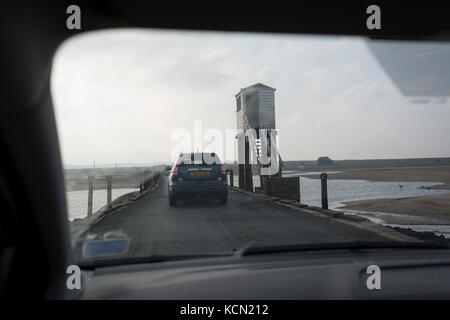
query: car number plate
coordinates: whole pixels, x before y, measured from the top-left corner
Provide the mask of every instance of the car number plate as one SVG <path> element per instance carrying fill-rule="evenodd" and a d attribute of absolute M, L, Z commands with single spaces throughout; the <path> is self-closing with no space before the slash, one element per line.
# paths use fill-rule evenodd
<path fill-rule="evenodd" d="M 191 174 L 191 176 L 208 176 L 209 174 L 209 172 L 207 171 L 192 171 Z"/>

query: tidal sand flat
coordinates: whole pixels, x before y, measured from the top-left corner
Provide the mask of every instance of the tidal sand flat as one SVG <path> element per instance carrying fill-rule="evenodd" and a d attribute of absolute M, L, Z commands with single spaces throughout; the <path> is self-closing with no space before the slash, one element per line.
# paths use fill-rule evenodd
<path fill-rule="evenodd" d="M 444 194 L 442 195 L 436 195 L 402 198 L 394 198 L 374 199 L 355 201 L 344 202 L 346 209 L 361 211 L 378 212 L 392 213 L 422 218 L 423 222 L 427 221 L 437 223 L 437 224 L 444 223 L 450 224 L 450 194 Z M 391 219 L 387 216 L 385 216 L 386 222 Z M 395 217 L 390 218 L 395 220 Z"/>

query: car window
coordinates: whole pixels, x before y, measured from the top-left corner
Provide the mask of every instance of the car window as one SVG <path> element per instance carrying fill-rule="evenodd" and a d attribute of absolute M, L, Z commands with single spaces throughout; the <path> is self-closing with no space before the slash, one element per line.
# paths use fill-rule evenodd
<path fill-rule="evenodd" d="M 444 43 L 370 40 L 360 37 L 150 30 L 146 29 L 117 29 L 91 32 L 68 39 L 54 56 L 51 85 L 64 167 L 66 192 L 74 255 L 79 262 L 94 264 L 104 260 L 119 261 L 142 257 L 186 257 L 232 254 L 243 247 L 261 248 L 288 245 L 314 245 L 349 244 L 361 241 L 369 243 L 400 242 L 411 243 L 450 237 L 448 208 L 450 203 L 450 101 L 450 46 Z"/>

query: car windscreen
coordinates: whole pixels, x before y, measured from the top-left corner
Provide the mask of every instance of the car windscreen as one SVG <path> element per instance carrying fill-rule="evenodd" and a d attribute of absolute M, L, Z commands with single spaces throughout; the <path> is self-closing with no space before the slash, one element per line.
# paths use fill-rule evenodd
<path fill-rule="evenodd" d="M 148 257 L 188 257 L 232 254 L 243 247 L 265 248 L 289 245 L 307 246 L 364 243 L 418 242 L 450 237 L 450 125 L 450 63 L 450 47 L 447 43 L 371 40 L 360 37 L 299 35 L 135 29 L 114 29 L 77 35 L 63 43 L 54 58 L 51 79 L 51 87 L 64 168 L 66 194 L 74 254 L 77 261 L 86 262 Z M 188 155 L 192 168 L 179 163 L 180 155 Z M 212 158 L 217 166 L 208 167 Z"/>

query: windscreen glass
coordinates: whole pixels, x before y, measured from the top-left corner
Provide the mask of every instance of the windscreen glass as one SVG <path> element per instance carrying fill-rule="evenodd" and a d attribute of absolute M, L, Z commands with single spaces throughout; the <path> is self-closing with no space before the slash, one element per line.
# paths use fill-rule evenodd
<path fill-rule="evenodd" d="M 450 238 L 450 62 L 450 46 L 446 43 L 386 41 L 375 41 L 357 37 L 335 37 L 268 34 L 120 29 L 91 32 L 73 37 L 65 42 L 54 57 L 51 86 L 64 167 L 68 214 L 74 253 L 78 262 L 91 263 L 108 260 L 123 261 L 132 258 L 228 255 L 244 247 L 268 247 L 288 245 L 327 245 L 362 241 L 378 243 L 423 241 L 425 231 L 437 238 Z M 192 163 L 180 165 L 182 156 L 192 159 Z"/>

